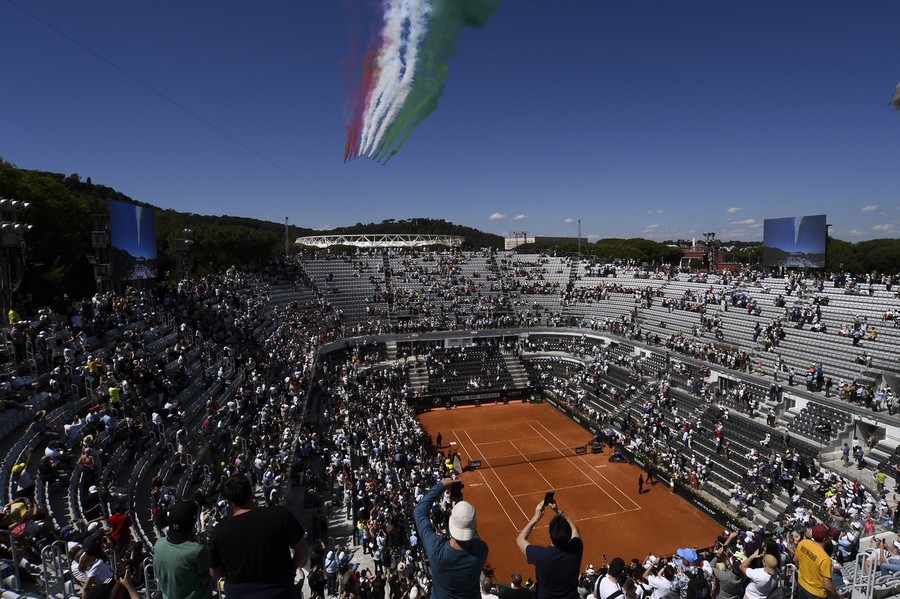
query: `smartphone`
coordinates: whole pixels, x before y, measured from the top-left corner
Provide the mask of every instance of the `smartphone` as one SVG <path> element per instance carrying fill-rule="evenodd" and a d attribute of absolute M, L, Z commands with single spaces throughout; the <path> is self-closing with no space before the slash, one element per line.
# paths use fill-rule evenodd
<path fill-rule="evenodd" d="M 463 483 L 460 481 L 456 481 L 451 484 L 450 489 L 450 497 L 454 499 L 461 499 L 462 493 Z"/>
<path fill-rule="evenodd" d="M 551 504 L 555 503 L 555 492 L 553 491 L 548 491 L 545 495 L 544 499 L 544 503 L 543 501 L 545 507 Z"/>

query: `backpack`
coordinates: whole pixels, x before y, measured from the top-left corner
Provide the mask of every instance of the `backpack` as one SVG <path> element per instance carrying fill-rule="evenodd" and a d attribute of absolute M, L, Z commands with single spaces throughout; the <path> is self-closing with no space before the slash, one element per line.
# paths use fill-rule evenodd
<path fill-rule="evenodd" d="M 685 572 L 689 579 L 689 583 L 687 588 L 686 599 L 710 599 L 711 595 L 711 587 L 702 570 L 698 570 L 695 574 L 689 572 Z"/>

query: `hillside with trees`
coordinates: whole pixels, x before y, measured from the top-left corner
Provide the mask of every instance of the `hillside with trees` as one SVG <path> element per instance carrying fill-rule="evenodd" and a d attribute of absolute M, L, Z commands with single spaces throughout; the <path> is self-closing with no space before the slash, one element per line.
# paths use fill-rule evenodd
<path fill-rule="evenodd" d="M 90 241 L 96 215 L 107 215 L 108 200 L 112 199 L 156 209 L 158 270 L 161 279 L 173 279 L 176 275 L 175 240 L 182 237 L 185 229 L 192 230 L 192 271 L 200 275 L 222 270 L 234 264 L 241 265 L 264 261 L 284 253 L 285 224 L 240 217 L 203 215 L 160 209 L 133 199 L 119 191 L 73 174 L 69 175 L 19 169 L 0 159 L 0 196 L 30 202 L 30 209 L 16 216 L 35 227 L 26 237 L 28 271 L 20 293 L 32 295 L 35 304 L 45 303 L 64 293 L 77 297 L 94 294 L 93 268 L 88 259 L 94 252 Z M 327 231 L 316 231 L 292 225 L 288 227 L 289 252 L 301 252 L 293 243 L 298 236 L 320 234 L 362 234 L 420 233 L 463 236 L 466 248 L 502 248 L 503 237 L 438 219 L 410 218 L 355 225 Z M 855 272 L 896 272 L 900 261 L 900 239 L 881 239 L 852 243 L 831 238 L 827 258 L 831 269 Z M 613 239 L 581 244 L 581 254 L 599 259 L 631 259 L 650 264 L 677 263 L 682 251 L 672 245 L 638 238 Z M 759 244 L 743 244 L 743 249 L 733 251 L 733 257 L 743 264 L 758 264 Z M 522 251 L 550 251 L 573 254 L 579 249 L 574 242 L 545 247 L 522 247 Z"/>

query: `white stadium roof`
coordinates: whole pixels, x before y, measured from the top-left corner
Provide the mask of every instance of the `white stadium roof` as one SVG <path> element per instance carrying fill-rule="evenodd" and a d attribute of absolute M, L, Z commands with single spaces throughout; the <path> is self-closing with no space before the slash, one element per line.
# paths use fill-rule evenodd
<path fill-rule="evenodd" d="M 295 242 L 298 245 L 310 246 L 320 248 L 326 248 L 334 246 L 350 246 L 364 248 L 414 248 L 438 245 L 453 247 L 462 246 L 463 238 L 459 236 L 416 234 L 354 234 L 352 235 L 321 235 L 298 237 Z"/>

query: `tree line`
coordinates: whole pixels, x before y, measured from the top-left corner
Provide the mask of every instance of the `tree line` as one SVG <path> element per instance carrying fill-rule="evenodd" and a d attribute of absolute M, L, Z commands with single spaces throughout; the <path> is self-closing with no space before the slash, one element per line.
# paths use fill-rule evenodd
<path fill-rule="evenodd" d="M 157 208 L 131 198 L 119 191 L 73 174 L 69 175 L 20 169 L 0 158 L 0 196 L 32 203 L 28 210 L 16 215 L 19 220 L 33 225 L 33 230 L 26 235 L 26 276 L 20 293 L 31 296 L 35 305 L 42 305 L 65 293 L 72 297 L 87 297 L 95 292 L 93 268 L 88 259 L 94 252 L 91 235 L 97 215 L 107 215 L 109 199 L 153 208 L 156 214 L 157 262 L 159 278 L 173 280 L 177 276 L 175 240 L 184 237 L 184 229 L 190 229 L 193 241 L 190 258 L 193 273 L 201 275 L 224 270 L 230 266 L 265 262 L 284 253 L 285 229 L 282 224 L 241 217 L 201 215 Z M 289 252 L 300 252 L 293 242 L 298 236 L 320 234 L 368 234 L 413 233 L 463 236 L 465 248 L 503 248 L 503 237 L 438 219 L 413 218 L 404 220 L 387 219 L 379 223 L 361 223 L 325 232 L 292 225 L 288 228 Z M 842 270 L 856 273 L 877 272 L 895 273 L 900 262 L 900 239 L 882 239 L 853 243 L 830 238 L 827 258 L 830 270 Z M 581 254 L 603 260 L 631 260 L 653 264 L 677 264 L 683 252 L 673 244 L 634 238 L 630 239 L 605 239 L 580 245 Z M 743 244 L 727 256 L 747 265 L 759 264 L 760 244 Z M 554 251 L 575 254 L 579 247 L 574 242 L 546 247 L 525 246 L 521 250 Z"/>

